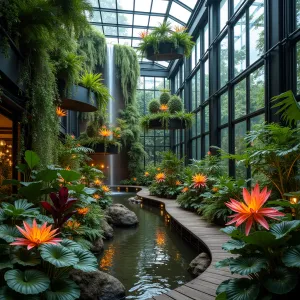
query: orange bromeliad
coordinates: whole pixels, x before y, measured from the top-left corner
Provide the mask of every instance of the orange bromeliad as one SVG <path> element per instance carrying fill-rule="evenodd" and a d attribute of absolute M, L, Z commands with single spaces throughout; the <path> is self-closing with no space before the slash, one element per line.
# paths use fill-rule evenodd
<path fill-rule="evenodd" d="M 189 189 L 188 187 L 184 187 L 181 191 L 182 193 L 186 193 Z"/>
<path fill-rule="evenodd" d="M 97 200 L 100 199 L 100 195 L 96 194 L 95 195 L 94 193 L 93 198 Z"/>
<path fill-rule="evenodd" d="M 150 175 L 149 172 L 145 172 L 144 175 L 146 177 L 148 177 Z"/>
<path fill-rule="evenodd" d="M 204 187 L 206 186 L 207 178 L 206 176 L 200 173 L 196 174 L 192 177 L 193 184 L 193 187 L 196 188 Z"/>
<path fill-rule="evenodd" d="M 160 109 L 162 112 L 166 112 L 168 109 L 168 105 L 164 104 L 162 104 L 161 106 L 160 104 Z"/>
<path fill-rule="evenodd" d="M 179 26 L 178 25 L 174 26 L 174 31 L 180 33 L 178 32 L 182 32 L 186 31 L 187 28 L 183 26 Z"/>
<path fill-rule="evenodd" d="M 182 185 L 182 182 L 178 180 L 177 179 L 176 184 L 177 186 Z"/>
<path fill-rule="evenodd" d="M 163 173 L 160 173 L 156 174 L 155 178 L 158 183 L 164 182 L 166 178 L 166 175 Z"/>
<path fill-rule="evenodd" d="M 58 117 L 63 117 L 67 116 L 67 111 L 62 109 L 59 107 L 56 108 L 56 113 Z"/>
<path fill-rule="evenodd" d="M 23 229 L 18 226 L 16 226 L 25 238 L 16 238 L 15 242 L 14 242 L 9 245 L 23 246 L 27 246 L 28 251 L 29 250 L 35 247 L 37 247 L 43 244 L 51 244 L 55 245 L 62 241 L 62 239 L 58 238 L 53 238 L 58 234 L 57 231 L 58 229 L 51 230 L 53 225 L 47 226 L 47 223 L 45 223 L 40 227 L 38 227 L 38 226 L 35 219 L 34 218 L 32 226 L 31 226 L 23 220 L 23 224 L 25 229 Z"/>
<path fill-rule="evenodd" d="M 86 215 L 89 211 L 89 208 L 87 207 L 83 207 L 85 208 L 78 208 L 77 210 L 78 214 L 82 215 Z"/>
<path fill-rule="evenodd" d="M 148 33 L 146 30 L 139 33 L 140 38 L 144 39 L 148 34 Z"/>
<path fill-rule="evenodd" d="M 108 186 L 104 185 L 101 187 L 103 192 L 107 193 L 110 192 L 110 188 Z"/>
<path fill-rule="evenodd" d="M 74 230 L 78 229 L 81 225 L 79 222 L 70 220 L 66 222 L 65 227 L 67 227 Z"/>
<path fill-rule="evenodd" d="M 256 184 L 254 188 L 250 194 L 246 188 L 243 189 L 243 199 L 245 203 L 243 203 L 233 199 L 230 199 L 231 202 L 224 203 L 225 205 L 235 212 L 238 213 L 228 217 L 233 218 L 233 219 L 225 225 L 235 224 L 236 228 L 246 221 L 246 235 L 248 235 L 254 222 L 258 223 L 266 229 L 269 230 L 269 226 L 265 218 L 266 217 L 273 219 L 278 220 L 276 217 L 284 216 L 284 214 L 273 208 L 262 208 L 262 207 L 269 197 L 272 191 L 268 191 L 266 187 L 261 191 L 260 190 L 259 184 Z"/>
<path fill-rule="evenodd" d="M 99 130 L 99 135 L 101 135 L 103 137 L 108 137 L 112 135 L 112 131 L 109 130 L 105 128 L 103 128 Z"/>

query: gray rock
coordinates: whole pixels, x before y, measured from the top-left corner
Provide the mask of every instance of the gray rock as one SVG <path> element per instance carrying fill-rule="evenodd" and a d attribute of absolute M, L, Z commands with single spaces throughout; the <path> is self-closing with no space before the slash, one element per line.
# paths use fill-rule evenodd
<path fill-rule="evenodd" d="M 98 238 L 93 244 L 92 248 L 91 246 L 91 250 L 92 252 L 96 252 L 98 253 L 102 252 L 104 248 L 104 244 L 102 238 Z"/>
<path fill-rule="evenodd" d="M 101 271 L 91 272 L 85 272 L 78 270 L 71 270 L 71 277 L 77 284 L 80 288 L 81 291 L 80 300 L 119 300 L 125 298 L 125 288 L 119 280 L 112 276 L 108 274 Z"/>
<path fill-rule="evenodd" d="M 124 206 L 125 205 L 119 204 L 114 204 L 108 208 L 106 213 L 110 218 L 111 223 L 116 226 L 124 227 L 128 227 L 133 226 L 138 224 L 138 219 L 135 213 Z"/>
<path fill-rule="evenodd" d="M 132 197 L 127 200 L 130 202 L 136 204 L 140 204 L 142 201 L 136 196 L 134 197 Z"/>
<path fill-rule="evenodd" d="M 106 239 L 110 239 L 112 238 L 114 234 L 113 229 L 104 218 L 102 221 L 102 225 L 103 235 L 105 238 Z"/>
<path fill-rule="evenodd" d="M 194 277 L 196 277 L 198 276 L 206 270 L 210 264 L 210 258 L 207 253 L 203 252 L 197 256 L 190 264 L 188 270 Z"/>

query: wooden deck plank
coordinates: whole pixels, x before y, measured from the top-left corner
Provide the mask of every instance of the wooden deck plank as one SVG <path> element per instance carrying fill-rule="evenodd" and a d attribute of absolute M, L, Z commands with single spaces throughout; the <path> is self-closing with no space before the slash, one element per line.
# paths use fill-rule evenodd
<path fill-rule="evenodd" d="M 152 299 L 159 300 L 174 300 L 174 298 L 172 298 L 166 295 L 167 294 L 163 294 L 161 295 L 152 297 Z"/>
<path fill-rule="evenodd" d="M 215 297 L 211 295 L 205 293 L 201 291 L 197 290 L 185 285 L 182 286 L 176 289 L 175 290 L 183 294 L 183 295 L 187 295 L 189 297 L 194 300 L 200 300 L 198 299 L 205 300 L 210 300 L 215 299 Z"/>

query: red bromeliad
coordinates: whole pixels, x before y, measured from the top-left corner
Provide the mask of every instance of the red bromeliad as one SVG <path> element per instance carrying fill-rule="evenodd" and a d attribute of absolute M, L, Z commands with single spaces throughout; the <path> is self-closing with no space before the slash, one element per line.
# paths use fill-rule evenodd
<path fill-rule="evenodd" d="M 58 194 L 54 193 L 50 193 L 50 197 L 52 201 L 53 205 L 52 205 L 48 202 L 44 201 L 40 202 L 44 209 L 51 213 L 54 221 L 54 226 L 57 228 L 61 228 L 64 223 L 74 214 L 75 214 L 77 210 L 71 211 L 70 210 L 73 205 L 77 200 L 77 199 L 72 198 L 68 198 L 68 190 L 66 187 L 62 187 L 59 191 Z"/>

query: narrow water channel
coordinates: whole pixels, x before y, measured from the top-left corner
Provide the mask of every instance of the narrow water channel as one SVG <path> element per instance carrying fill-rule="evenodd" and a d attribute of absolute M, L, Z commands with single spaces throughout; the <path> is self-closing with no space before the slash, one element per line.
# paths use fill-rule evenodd
<path fill-rule="evenodd" d="M 182 240 L 178 234 L 170 229 L 163 213 L 160 209 L 142 204 L 132 204 L 128 202 L 128 198 L 136 194 L 124 193 L 116 193 L 112 195 L 114 203 L 121 203 L 136 213 L 139 220 L 139 226 L 135 228 L 114 228 L 114 237 L 112 240 L 105 242 L 105 249 L 99 261 L 100 269 L 119 279 L 126 288 L 126 299 L 143 300 L 175 288 L 193 279 L 187 271 L 188 266 L 191 260 L 195 258 L 197 254 L 186 242 Z"/>

